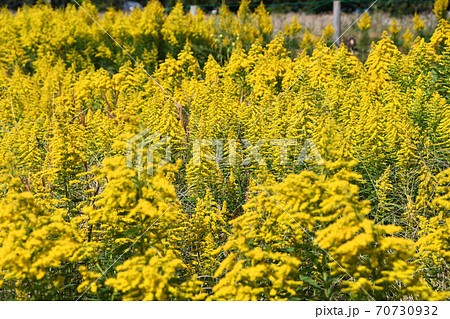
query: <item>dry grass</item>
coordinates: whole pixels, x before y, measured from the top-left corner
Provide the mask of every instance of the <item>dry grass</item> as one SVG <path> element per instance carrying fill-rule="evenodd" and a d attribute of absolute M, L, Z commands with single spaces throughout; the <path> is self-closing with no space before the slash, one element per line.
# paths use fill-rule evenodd
<path fill-rule="evenodd" d="M 292 19 L 295 14 L 302 27 L 307 29 L 314 35 L 320 36 L 324 28 L 328 23 L 332 23 L 332 12 L 316 14 L 307 14 L 303 12 L 274 13 L 271 14 L 274 27 L 274 35 L 283 28 L 284 24 L 289 23 Z M 370 37 L 380 37 L 383 31 L 388 29 L 394 16 L 381 11 L 372 13 L 372 22 L 370 32 Z M 343 13 L 341 17 L 341 31 L 342 33 L 353 24 L 354 24 L 346 34 L 346 36 L 352 35 L 354 33 L 358 31 L 357 23 L 354 22 L 361 16 L 361 13 Z M 421 18 L 425 20 L 425 25 L 428 30 L 433 30 L 437 24 L 437 20 L 435 15 L 432 11 L 420 13 Z M 412 20 L 414 15 L 408 14 L 396 18 L 402 28 L 400 32 L 402 35 L 409 26 L 412 33 L 413 31 L 413 22 Z M 99 14 L 100 20 L 103 16 L 104 12 L 100 12 Z M 208 12 L 206 16 L 208 20 L 211 16 Z"/>
<path fill-rule="evenodd" d="M 282 30 L 284 25 L 292 20 L 293 16 L 296 15 L 299 22 L 302 25 L 303 29 L 308 29 L 313 35 L 320 36 L 324 28 L 328 23 L 332 23 L 333 16 L 332 12 L 316 14 L 308 14 L 304 12 L 291 13 L 271 13 L 274 28 L 273 30 L 275 34 Z M 384 12 L 379 11 L 377 12 L 371 13 L 372 18 L 372 22 L 370 30 L 370 37 L 375 38 L 380 37 L 383 31 L 388 30 L 388 29 L 394 16 Z M 360 17 L 362 13 L 343 13 L 341 17 L 341 32 L 344 33 L 353 23 L 353 26 L 345 33 L 344 38 L 355 34 L 359 30 L 356 22 Z M 396 17 L 396 18 L 401 27 L 400 35 L 404 33 L 408 27 L 414 34 L 413 26 L 414 24 L 412 20 L 415 15 L 409 14 Z M 419 14 L 425 21 L 426 30 L 434 30 L 437 24 L 437 19 L 434 13 L 430 11 Z M 104 16 L 104 12 L 99 12 L 99 16 L 100 20 Z M 212 16 L 206 12 L 206 18 L 208 19 Z"/>
<path fill-rule="evenodd" d="M 312 14 L 300 13 L 302 12 L 294 13 L 291 12 L 286 14 L 274 13 L 272 16 L 275 34 L 282 29 L 284 24 L 291 21 L 291 20 L 295 14 L 298 20 L 301 25 L 315 35 L 321 35 L 323 29 L 329 22 L 332 23 L 332 13 Z M 376 12 L 372 14 L 372 22 L 371 31 L 374 37 L 380 36 L 383 30 L 387 30 L 391 23 L 393 17 L 389 14 L 382 12 Z M 354 22 L 359 18 L 361 14 L 353 13 L 343 13 L 341 19 L 341 31 L 343 32 Z M 405 15 L 396 18 L 402 28 L 400 32 L 402 34 L 409 27 L 412 33 L 413 31 L 413 15 Z M 425 20 L 427 29 L 434 29 L 437 24 L 437 20 L 433 12 L 427 12 L 421 14 L 421 18 Z M 350 34 L 357 30 L 357 24 L 355 23 L 348 33 Z"/>

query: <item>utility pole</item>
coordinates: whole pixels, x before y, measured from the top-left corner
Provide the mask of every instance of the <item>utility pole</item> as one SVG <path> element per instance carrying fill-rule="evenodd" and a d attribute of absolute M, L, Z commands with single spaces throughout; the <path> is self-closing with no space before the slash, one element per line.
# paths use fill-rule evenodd
<path fill-rule="evenodd" d="M 192 16 L 195 16 L 197 12 L 198 7 L 196 6 L 198 5 L 191 5 L 190 8 L 190 12 Z"/>
<path fill-rule="evenodd" d="M 334 37 L 334 41 L 337 47 L 339 47 L 341 40 L 340 42 L 341 30 L 341 1 L 334 1 L 333 4 L 333 19 Z"/>

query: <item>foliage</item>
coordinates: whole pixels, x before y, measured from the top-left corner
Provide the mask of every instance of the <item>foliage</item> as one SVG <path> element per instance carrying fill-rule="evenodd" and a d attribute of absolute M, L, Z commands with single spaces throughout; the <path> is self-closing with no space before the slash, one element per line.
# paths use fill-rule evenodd
<path fill-rule="evenodd" d="M 0 49 L 0 298 L 5 299 L 44 300 L 376 300 L 435 300 L 448 298 L 450 160 L 450 23 L 442 18 L 431 39 L 403 37 L 410 47 L 400 50 L 386 31 L 375 43 L 364 63 L 342 46 L 330 49 L 326 44 L 334 31 L 328 26 L 321 39 L 314 37 L 295 20 L 274 36 L 270 16 L 262 4 L 252 13 L 246 0 L 235 15 L 223 4 L 217 17 L 207 20 L 203 14 L 185 15 L 180 4 L 167 16 L 159 3 L 153 2 L 128 16 L 110 9 L 101 20 L 106 29 L 136 60 L 135 64 L 83 12 L 73 6 L 58 10 L 42 5 L 19 10 L 15 16 L 4 10 L 0 13 L 0 28 L 6 42 Z M 145 151 L 136 161 L 138 147 L 128 149 L 126 141 L 144 130 L 162 135 L 150 141 L 170 146 L 172 157 L 165 166 L 157 165 L 167 155 L 163 146 L 154 151 L 154 163 Z M 200 159 L 194 156 L 193 145 L 204 138 L 223 141 L 223 160 L 214 160 L 215 144 L 202 145 Z M 313 141 L 323 160 L 316 163 L 308 152 L 302 161 L 297 161 L 307 140 Z M 283 164 L 280 144 L 269 140 L 293 139 Z M 254 160 L 243 163 L 260 140 L 261 166 Z M 84 3 L 93 17 L 98 14 L 94 6 Z"/>
<path fill-rule="evenodd" d="M 371 24 L 371 17 L 368 13 L 367 11 L 366 11 L 359 20 L 357 24 L 360 30 L 363 31 L 364 31 L 370 28 Z"/>
<path fill-rule="evenodd" d="M 447 14 L 448 2 L 448 0 L 436 0 L 434 4 L 433 12 L 434 12 L 438 20 L 440 20 L 446 18 Z"/>

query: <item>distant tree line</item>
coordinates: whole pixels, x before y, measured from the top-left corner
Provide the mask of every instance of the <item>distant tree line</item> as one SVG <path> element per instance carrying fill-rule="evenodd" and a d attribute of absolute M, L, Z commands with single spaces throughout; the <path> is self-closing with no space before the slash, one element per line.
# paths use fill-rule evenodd
<path fill-rule="evenodd" d="M 263 0 L 269 11 L 285 12 L 292 11 L 317 12 L 332 11 L 333 0 Z M 403 13 L 413 13 L 432 9 L 434 0 L 428 0 L 422 1 L 416 0 L 380 0 L 371 8 L 377 9 L 396 14 Z M 231 10 L 237 10 L 240 0 L 180 0 L 187 7 L 191 5 L 197 5 L 201 7 L 207 12 L 217 7 L 224 1 L 229 6 Z M 76 3 L 72 0 L 2 0 L 0 6 L 6 5 L 9 8 L 14 10 L 24 5 L 32 5 L 38 2 L 49 2 L 55 7 L 63 7 L 70 3 Z M 348 12 L 364 10 L 372 4 L 373 0 L 343 0 L 342 3 L 342 10 Z M 91 0 L 100 10 L 104 10 L 109 7 L 114 7 L 119 10 L 127 0 Z M 176 0 L 159 0 L 168 10 L 178 1 Z M 151 0 L 134 0 L 144 6 Z M 262 0 L 251 0 L 251 6 L 257 6 Z M 80 4 L 85 0 L 75 0 Z"/>

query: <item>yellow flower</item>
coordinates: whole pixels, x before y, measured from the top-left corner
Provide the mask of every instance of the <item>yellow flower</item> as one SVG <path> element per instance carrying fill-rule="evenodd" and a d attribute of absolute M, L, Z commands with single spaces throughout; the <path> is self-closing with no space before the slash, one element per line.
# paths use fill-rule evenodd
<path fill-rule="evenodd" d="M 424 20 L 420 18 L 419 14 L 416 12 L 413 19 L 414 25 L 413 29 L 419 32 L 425 29 L 425 22 Z"/>
<path fill-rule="evenodd" d="M 145 8 L 127 15 L 110 8 L 99 22 L 136 59 L 137 65 L 103 33 L 79 7 L 69 4 L 63 11 L 41 4 L 11 13 L 6 8 L 0 9 L 0 186 L 0 297 L 19 299 L 75 299 L 84 291 L 84 299 L 165 300 L 216 300 L 369 299 L 362 287 L 378 300 L 446 299 L 448 283 L 441 276 L 449 262 L 450 204 L 450 169 L 445 168 L 450 150 L 450 107 L 445 73 L 432 71 L 448 69 L 450 23 L 442 18 L 430 41 L 414 37 L 409 27 L 403 34 L 404 51 L 397 48 L 400 26 L 393 19 L 390 36 L 384 31 L 363 63 L 344 47 L 329 51 L 324 40 L 334 34 L 329 23 L 319 41 L 306 29 L 301 46 L 305 52 L 297 52 L 302 28 L 295 17 L 275 36 L 271 16 L 262 3 L 253 13 L 249 0 L 243 1 L 237 15 L 223 3 L 218 14 L 207 18 L 203 11 L 186 15 L 180 1 L 167 16 L 159 1 L 151 0 Z M 213 139 L 220 144 L 202 146 L 200 165 L 193 160 L 192 144 L 200 139 Z M 365 13 L 358 25 L 367 40 L 372 17 Z M 126 143 L 140 132 L 156 132 L 162 135 L 154 140 L 147 134 L 134 143 Z M 413 28 L 420 33 L 426 24 L 416 13 Z M 446 1 L 437 1 L 435 11 L 445 18 Z M 87 0 L 82 3 L 91 15 L 99 17 L 95 7 Z M 251 151 L 258 153 L 267 165 L 256 164 Z M 305 140 L 315 144 L 305 149 Z M 213 160 L 221 152 L 223 161 Z M 247 157 L 251 163 L 241 165 Z"/>
<path fill-rule="evenodd" d="M 411 32 L 409 28 L 410 27 L 408 27 L 403 36 L 403 40 L 404 39 L 406 44 L 409 46 L 411 46 L 413 42 L 414 38 L 414 36 Z"/>
<path fill-rule="evenodd" d="M 364 31 L 369 29 L 371 25 L 371 17 L 368 13 L 367 10 L 362 16 L 358 22 L 357 24 L 360 30 Z"/>
<path fill-rule="evenodd" d="M 312 47 L 314 42 L 314 37 L 309 30 L 305 29 L 305 31 L 300 47 L 304 49 L 308 49 Z"/>
<path fill-rule="evenodd" d="M 292 19 L 290 24 L 285 24 L 283 28 L 284 30 L 285 35 L 289 36 L 292 35 L 297 35 L 302 29 L 302 27 L 298 21 L 298 20 L 295 14 Z"/>
<path fill-rule="evenodd" d="M 435 14 L 438 20 L 445 19 L 447 14 L 447 10 L 449 1 L 447 0 L 435 0 L 433 11 Z"/>
<path fill-rule="evenodd" d="M 325 28 L 323 30 L 323 35 L 325 39 L 328 39 L 332 37 L 335 31 L 333 27 L 330 22 L 329 22 Z"/>
<path fill-rule="evenodd" d="M 401 27 L 398 23 L 396 19 L 394 18 L 391 23 L 389 30 L 392 35 L 392 36 L 396 37 L 401 29 Z"/>

